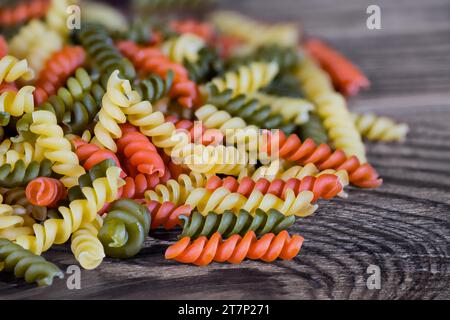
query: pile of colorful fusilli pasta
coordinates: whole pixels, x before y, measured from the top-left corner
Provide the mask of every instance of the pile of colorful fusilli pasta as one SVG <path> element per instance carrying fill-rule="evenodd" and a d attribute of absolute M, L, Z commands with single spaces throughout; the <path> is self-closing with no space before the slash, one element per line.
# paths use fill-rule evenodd
<path fill-rule="evenodd" d="M 319 208 L 317 203 L 337 196 L 346 197 L 345 187 L 349 184 L 363 188 L 376 188 L 383 183 L 373 167 L 367 162 L 363 137 L 370 140 L 395 141 L 404 139 L 408 128 L 386 117 L 349 112 L 346 97 L 369 85 L 367 78 L 344 57 L 316 38 L 303 40 L 294 24 L 269 25 L 229 12 L 215 12 L 206 21 L 166 19 L 134 20 L 130 22 L 116 10 L 90 3 L 85 6 L 73 0 L 0 1 L 0 218 L 0 268 L 40 285 L 50 285 L 54 276 L 63 276 L 58 267 L 40 256 L 55 245 L 69 243 L 75 258 L 84 269 L 95 269 L 105 257 L 130 258 L 139 253 L 147 237 L 157 228 L 179 229 L 179 240 L 166 249 L 165 258 L 204 266 L 212 262 L 240 263 L 245 259 L 269 261 L 296 258 L 303 243 L 301 235 L 290 235 L 287 230 L 296 220 L 309 216 Z M 152 9 L 157 13 L 158 1 L 149 1 Z"/>

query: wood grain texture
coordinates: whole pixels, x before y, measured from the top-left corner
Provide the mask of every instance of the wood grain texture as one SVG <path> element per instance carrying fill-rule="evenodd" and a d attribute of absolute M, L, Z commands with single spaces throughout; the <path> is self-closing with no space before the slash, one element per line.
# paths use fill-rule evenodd
<path fill-rule="evenodd" d="M 385 182 L 381 188 L 374 190 L 363 190 L 352 188 L 348 199 L 323 202 L 315 216 L 300 221 L 291 230 L 305 236 L 306 241 L 299 256 L 290 262 L 278 262 L 271 264 L 247 262 L 240 265 L 216 264 L 199 268 L 164 260 L 164 251 L 176 236 L 175 232 L 168 233 L 158 232 L 147 240 L 145 249 L 135 258 L 125 261 L 106 259 L 96 271 L 82 271 L 82 290 L 68 290 L 65 281 L 57 281 L 52 287 L 43 289 L 17 281 L 11 275 L 0 273 L 0 298 L 9 299 L 19 298 L 110 299 L 121 298 L 184 299 L 392 299 L 450 299 L 450 175 L 450 2 L 446 0 L 420 0 L 375 1 L 382 8 L 382 30 L 368 31 L 365 24 L 367 5 L 375 2 L 366 0 L 331 0 L 297 1 L 246 0 L 242 1 L 225 1 L 224 8 L 238 8 L 242 12 L 267 20 L 287 20 L 302 21 L 308 34 L 324 38 L 354 60 L 368 75 L 372 82 L 372 88 L 351 101 L 351 109 L 359 111 L 372 111 L 407 122 L 412 129 L 404 144 L 368 144 L 370 162 L 379 170 Z M 64 269 L 75 262 L 67 246 L 57 246 L 44 255 Z M 380 266 L 382 274 L 382 290 L 367 290 L 366 285 L 366 269 L 371 263 Z"/>

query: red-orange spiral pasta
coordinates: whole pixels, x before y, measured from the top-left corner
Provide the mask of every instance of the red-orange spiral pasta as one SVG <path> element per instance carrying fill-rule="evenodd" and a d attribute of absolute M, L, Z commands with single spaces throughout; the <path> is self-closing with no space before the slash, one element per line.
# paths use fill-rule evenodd
<path fill-rule="evenodd" d="M 121 164 L 117 156 L 111 151 L 107 149 L 102 148 L 92 143 L 88 143 L 80 138 L 75 138 L 72 142 L 74 146 L 76 154 L 80 162 L 86 170 L 88 170 L 97 164 L 101 162 L 106 159 L 110 159 L 114 161 L 117 166 L 121 168 Z M 121 177 L 123 178 L 127 175 L 122 169 L 121 173 Z"/>
<path fill-rule="evenodd" d="M 169 230 L 179 225 L 180 221 L 179 217 L 180 215 L 189 216 L 192 210 L 189 205 L 176 206 L 170 202 L 165 202 L 161 204 L 156 201 L 151 201 L 145 204 L 151 216 L 152 219 L 151 224 L 151 229 L 155 229 L 162 226 L 164 229 Z"/>
<path fill-rule="evenodd" d="M 44 177 L 39 177 L 29 182 L 26 188 L 26 198 L 31 204 L 39 206 L 56 207 L 59 201 L 65 198 L 66 194 L 66 189 L 62 182 L 56 179 Z"/>
<path fill-rule="evenodd" d="M 350 61 L 341 54 L 318 39 L 311 39 L 305 42 L 305 48 L 311 56 L 315 58 L 319 62 L 321 66 L 330 76 L 334 84 L 340 92 L 348 96 L 355 95 L 358 93 L 361 88 L 367 88 L 370 84 L 370 83 L 366 76 Z"/>
<path fill-rule="evenodd" d="M 200 37 L 206 41 L 210 41 L 215 35 L 214 26 L 209 23 L 205 22 L 201 22 L 193 19 L 189 19 L 185 20 L 179 20 L 170 22 L 170 27 L 176 32 L 181 34 L 188 33 L 194 34 Z"/>
<path fill-rule="evenodd" d="M 203 236 L 193 241 L 188 237 L 183 238 L 168 248 L 165 253 L 166 259 L 173 259 L 179 262 L 186 263 L 190 263 L 201 266 L 209 265 L 212 261 L 221 262 L 227 262 L 235 264 L 241 263 L 246 258 L 256 260 L 262 260 L 266 262 L 271 262 L 279 258 L 286 260 L 290 260 L 297 256 L 300 250 L 304 240 L 302 236 L 296 235 L 290 237 L 287 231 L 283 231 L 276 235 L 272 233 L 266 234 L 258 239 L 253 231 L 249 231 L 242 237 L 236 234 L 223 241 L 220 233 L 214 233 L 209 240 Z"/>
<path fill-rule="evenodd" d="M 138 174 L 135 176 L 129 176 L 125 178 L 125 184 L 122 188 L 121 193 L 121 198 L 134 199 L 140 199 L 144 197 L 145 191 L 153 189 L 157 185 L 163 182 L 161 178 L 154 174 L 152 175 L 142 174 Z"/>
<path fill-rule="evenodd" d="M 193 121 L 185 119 L 179 119 L 175 116 L 166 116 L 166 121 L 174 123 L 176 128 L 186 130 L 189 134 L 191 138 L 191 142 L 200 143 L 204 145 L 222 145 L 224 137 L 220 130 L 214 129 L 207 129 L 204 125 L 195 123 Z"/>
<path fill-rule="evenodd" d="M 330 199 L 334 197 L 343 190 L 343 187 L 336 175 L 330 174 L 324 174 L 317 177 L 309 176 L 305 177 L 302 179 L 292 178 L 286 181 L 279 179 L 277 179 L 270 181 L 264 178 L 261 178 L 256 181 L 249 177 L 245 177 L 238 181 L 235 177 L 230 176 L 223 179 L 217 176 L 211 176 L 207 181 L 205 188 L 211 190 L 215 190 L 220 187 L 224 187 L 232 192 L 236 192 L 241 194 L 248 198 L 252 191 L 258 190 L 263 194 L 271 193 L 282 199 L 285 199 L 285 193 L 287 189 L 293 190 L 296 195 L 303 191 L 312 191 L 314 194 L 313 202 L 320 198 L 326 199 Z"/>
<path fill-rule="evenodd" d="M 146 136 L 139 132 L 138 129 L 129 124 L 121 125 L 122 135 L 123 136 L 116 141 L 119 153 L 123 155 L 123 157 L 127 159 L 129 165 L 136 167 L 138 172 L 151 175 L 155 173 L 161 178 L 165 173 L 165 166 L 161 157 L 158 153 L 155 147 Z"/>
<path fill-rule="evenodd" d="M 4 57 L 7 53 L 8 51 L 8 47 L 7 43 L 3 37 L 3 36 L 0 35 L 0 59 Z"/>
<path fill-rule="evenodd" d="M 164 56 L 160 50 L 154 47 L 141 47 L 132 41 L 122 41 L 117 43 L 117 46 L 123 55 L 124 55 L 135 65 L 136 69 L 143 73 L 155 73 L 164 78 L 170 69 L 174 74 L 174 81 L 168 96 L 176 100 L 182 107 L 190 108 L 201 104 L 201 98 L 196 84 L 188 78 L 188 71 L 181 65 L 171 61 L 168 57 Z"/>
<path fill-rule="evenodd" d="M 4 26 L 7 27 L 17 25 L 19 24 L 35 18 L 39 19 L 43 17 L 47 12 L 49 8 L 50 4 L 50 0 L 34 0 L 32 1 L 23 1 L 14 7 L 8 8 L 0 8 L 0 26 Z"/>
<path fill-rule="evenodd" d="M 73 47 L 66 47 L 54 53 L 48 61 L 40 73 L 35 85 L 37 87 L 36 92 L 34 95 L 36 102 L 40 104 L 46 100 L 45 94 L 48 96 L 54 95 L 57 91 L 78 68 L 83 66 L 86 59 L 86 55 L 84 49 L 78 45 Z"/>
<path fill-rule="evenodd" d="M 322 144 L 317 146 L 313 140 L 309 138 L 302 142 L 296 134 L 291 134 L 287 139 L 283 132 L 277 130 L 277 134 L 270 135 L 269 141 L 263 149 L 272 154 L 271 146 L 279 146 L 279 157 L 283 159 L 303 165 L 310 163 L 314 164 L 321 170 L 331 169 L 340 170 L 346 170 L 349 175 L 349 179 L 351 183 L 359 187 L 366 188 L 374 188 L 382 185 L 382 181 L 374 168 L 369 163 L 361 164 L 356 156 L 347 157 L 342 150 L 332 151 L 330 147 L 326 144 Z"/>

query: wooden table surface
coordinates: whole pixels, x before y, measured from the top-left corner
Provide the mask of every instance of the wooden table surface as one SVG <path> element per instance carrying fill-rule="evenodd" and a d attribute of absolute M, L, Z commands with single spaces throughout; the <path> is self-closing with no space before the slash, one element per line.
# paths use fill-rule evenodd
<path fill-rule="evenodd" d="M 218 264 L 202 267 L 183 265 L 163 259 L 165 248 L 173 241 L 176 233 L 155 233 L 146 242 L 146 246 L 137 257 L 124 261 L 105 259 L 102 265 L 94 271 L 81 271 L 81 290 L 68 290 L 65 281 L 57 281 L 51 288 L 38 288 L 15 280 L 10 274 L 0 273 L 0 298 L 11 299 L 16 298 L 113 299 L 117 298 L 190 299 L 312 299 L 450 299 L 450 22 L 450 0 L 376 0 L 298 0 L 240 0 L 227 2 L 226 6 L 268 20 L 285 20 L 302 21 L 308 34 L 324 38 L 347 55 L 367 73 L 372 82 L 372 88 L 349 102 L 352 110 L 377 112 L 407 122 L 412 130 L 404 144 L 368 144 L 369 161 L 377 168 L 384 179 L 383 186 L 375 190 L 349 189 L 349 199 L 322 202 L 315 216 L 299 221 L 291 230 L 303 235 L 306 240 L 299 256 L 290 262 L 277 262 L 270 264 L 247 261 L 240 265 Z M 64 269 L 75 262 L 68 247 L 57 246 L 44 255 Z M 382 30 L 368 30 L 366 26 L 366 9 L 369 4 L 378 4 L 381 8 Z M 381 290 L 368 290 L 366 286 L 367 268 L 371 263 L 381 268 Z"/>

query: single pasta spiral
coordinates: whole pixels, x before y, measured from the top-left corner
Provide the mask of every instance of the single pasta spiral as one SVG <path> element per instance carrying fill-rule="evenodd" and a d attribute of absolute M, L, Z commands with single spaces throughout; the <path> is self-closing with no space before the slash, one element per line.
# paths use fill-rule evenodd
<path fill-rule="evenodd" d="M 14 240 L 18 237 L 22 235 L 27 235 L 32 234 L 32 229 L 28 226 L 24 225 L 25 221 L 23 217 L 15 213 L 17 205 L 13 206 L 3 203 L 3 197 L 4 196 L 0 195 L 0 237 L 9 239 L 10 240 Z"/>
<path fill-rule="evenodd" d="M 56 179 L 44 177 L 39 177 L 29 182 L 26 188 L 26 196 L 28 201 L 32 204 L 36 206 L 51 207 L 55 207 L 59 201 L 66 197 L 66 190 L 64 186 L 61 181 Z"/>
<path fill-rule="evenodd" d="M 27 283 L 35 282 L 40 286 L 48 286 L 52 284 L 54 276 L 61 279 L 65 276 L 60 269 L 55 265 L 47 261 L 43 257 L 38 256 L 6 239 L 0 239 L 0 263 L 3 263 L 5 271 L 13 271 L 16 277 L 23 277 Z"/>
<path fill-rule="evenodd" d="M 225 187 L 220 187 L 215 190 L 211 191 L 205 188 L 196 188 L 190 193 L 185 203 L 205 215 L 212 211 L 220 214 L 227 210 L 231 210 L 235 212 L 242 209 L 252 213 L 257 209 L 261 209 L 265 211 L 271 209 L 275 209 L 287 216 L 292 215 L 303 217 L 310 215 L 315 212 L 318 206 L 311 204 L 314 197 L 314 193 L 310 191 L 302 191 L 296 195 L 292 189 L 286 189 L 284 200 L 270 193 L 264 194 L 258 190 L 253 190 L 248 197 L 236 192 L 232 192 Z"/>
<path fill-rule="evenodd" d="M 217 176 L 211 176 L 207 182 L 205 188 L 212 191 L 220 187 L 226 187 L 229 191 L 239 193 L 248 198 L 253 190 L 257 190 L 264 194 L 270 193 L 284 200 L 286 190 L 290 189 L 293 190 L 296 195 L 303 191 L 310 191 L 314 193 L 313 203 L 319 198 L 330 199 L 342 193 L 343 189 L 343 186 L 337 176 L 332 174 L 323 174 L 317 177 L 309 176 L 302 179 L 291 178 L 285 182 L 281 179 L 276 179 L 272 181 L 262 178 L 254 180 L 249 177 L 245 177 L 239 180 L 233 177 L 227 177 L 222 179 Z"/>
<path fill-rule="evenodd" d="M 356 156 L 361 163 L 366 163 L 365 149 L 361 137 L 347 108 L 345 99 L 339 94 L 334 91 L 331 81 L 326 73 L 309 57 L 305 57 L 296 71 L 296 75 L 301 83 L 302 89 L 308 99 L 312 101 L 316 106 L 317 114 L 321 117 L 324 127 L 328 130 L 328 135 L 331 141 L 337 149 L 341 149 L 345 152 L 347 156 Z"/>
<path fill-rule="evenodd" d="M 68 187 L 75 185 L 79 176 L 85 173 L 84 167 L 80 166 L 78 158 L 72 150 L 70 142 L 64 138 L 64 134 L 62 128 L 57 123 L 55 115 L 47 111 L 43 110 L 32 112 L 33 122 L 30 127 L 30 131 L 37 135 L 36 145 L 44 150 L 44 157 L 54 163 L 52 170 L 57 173 L 63 175 L 62 182 Z"/>
<path fill-rule="evenodd" d="M 243 39 L 251 45 L 256 47 L 260 45 L 275 44 L 288 47 L 297 46 L 299 35 L 298 26 L 292 23 L 265 24 L 231 11 L 218 11 L 212 15 L 212 21 L 219 29 L 223 33 Z"/>
<path fill-rule="evenodd" d="M 145 239 L 150 229 L 151 217 L 145 207 L 130 199 L 121 199 L 112 204 L 101 228 L 98 236 L 103 245 L 108 256 L 116 258 L 127 258 L 135 256 L 142 248 Z"/>
<path fill-rule="evenodd" d="M 114 70 L 108 80 L 107 89 L 102 101 L 102 107 L 98 114 L 98 122 L 94 128 L 95 138 L 94 138 L 96 142 L 114 152 L 117 152 L 117 146 L 113 139 L 117 139 L 122 136 L 122 132 L 119 126 L 119 124 L 125 123 L 127 119 L 123 109 L 129 108 L 131 103 L 127 94 L 132 92 L 130 82 L 119 78 L 119 70 Z"/>
<path fill-rule="evenodd" d="M 403 141 L 408 133 L 408 125 L 403 123 L 395 123 L 395 121 L 387 117 L 377 116 L 373 114 L 362 114 L 352 113 L 352 117 L 358 130 L 362 136 L 367 138 L 368 140 L 377 141 L 383 141 L 387 142 L 392 141 Z"/>
<path fill-rule="evenodd" d="M 262 105 L 258 99 L 248 97 L 246 94 L 240 94 L 234 97 L 232 90 L 228 89 L 221 91 L 214 85 L 210 87 L 210 94 L 207 102 L 227 112 L 230 116 L 242 118 L 248 124 L 257 126 L 258 128 L 271 129 L 279 129 L 288 134 L 292 133 L 296 129 L 296 124 L 285 120 L 283 116 L 279 113 L 274 111 L 270 105 Z"/>
<path fill-rule="evenodd" d="M 339 170 L 346 170 L 349 175 L 350 182 L 357 186 L 367 188 L 372 188 L 377 187 L 382 184 L 382 180 L 374 168 L 368 163 L 361 164 L 356 156 L 347 157 L 342 150 L 332 151 L 328 145 L 324 144 L 317 146 L 312 139 L 307 139 L 302 142 L 297 135 L 292 134 L 287 138 L 281 131 L 276 134 L 272 135 L 272 139 L 266 146 L 269 153 L 272 153 L 271 146 L 278 146 L 276 153 L 280 158 L 303 165 L 309 163 L 316 164 L 320 170 L 330 169 Z"/>
<path fill-rule="evenodd" d="M 287 231 L 283 231 L 276 235 L 272 233 L 266 234 L 258 239 L 253 231 L 249 231 L 242 237 L 238 235 L 234 235 L 224 241 L 219 233 L 214 233 L 209 240 L 203 236 L 193 241 L 188 237 L 183 238 L 168 248 L 165 253 L 166 259 L 173 259 L 179 262 L 186 263 L 190 263 L 201 266 L 207 265 L 214 261 L 217 262 L 227 262 L 235 264 L 241 263 L 246 258 L 256 260 L 261 260 L 267 262 L 271 262 L 279 258 L 286 260 L 293 259 L 299 252 L 304 240 L 302 236 L 296 235 L 290 237 Z"/>
<path fill-rule="evenodd" d="M 11 83 L 21 78 L 26 81 L 34 79 L 34 71 L 28 67 L 28 63 L 26 59 L 19 60 L 13 56 L 8 55 L 0 58 L 0 83 L 3 83 L 3 81 Z"/>
<path fill-rule="evenodd" d="M 10 91 L 6 91 L 0 95 L 0 112 L 6 112 L 13 116 L 18 117 L 26 113 L 30 113 L 34 111 L 34 106 L 33 93 L 35 89 L 33 86 L 23 86 L 18 92 Z"/>
<path fill-rule="evenodd" d="M 99 231 L 103 224 L 103 219 L 97 215 L 93 222 L 87 223 L 83 223 L 78 230 L 74 232 L 71 238 L 71 249 L 76 259 L 82 267 L 88 270 L 94 269 L 100 265 L 105 255 L 102 244 L 97 237 Z"/>
<path fill-rule="evenodd" d="M 162 52 L 167 56 L 173 61 L 177 63 L 182 63 L 186 60 L 190 62 L 196 62 L 199 58 L 199 52 L 205 45 L 203 39 L 194 34 L 189 33 L 185 33 L 176 38 L 171 39 L 162 44 Z"/>
<path fill-rule="evenodd" d="M 189 216 L 179 216 L 183 221 L 183 231 L 178 238 L 189 237 L 195 239 L 203 236 L 210 238 L 217 231 L 222 237 L 227 238 L 235 234 L 242 236 L 249 231 L 253 231 L 258 235 L 262 235 L 268 233 L 272 233 L 277 234 L 294 224 L 295 220 L 295 216 L 286 216 L 276 210 L 272 209 L 266 212 L 257 208 L 253 216 L 248 212 L 244 210 L 240 210 L 238 214 L 235 214 L 231 211 L 226 211 L 222 214 L 218 214 L 211 212 L 204 216 L 196 211 Z"/>
<path fill-rule="evenodd" d="M 136 168 L 139 172 L 150 175 L 155 173 L 160 177 L 164 176 L 165 172 L 165 166 L 163 161 L 155 147 L 146 136 L 141 133 L 133 126 L 127 124 L 121 125 L 122 133 L 122 137 L 117 140 L 118 151 L 126 158 L 128 163 Z"/>
<path fill-rule="evenodd" d="M 17 243 L 36 254 L 40 254 L 46 251 L 54 244 L 60 244 L 64 243 L 69 239 L 71 234 L 78 230 L 82 224 L 91 222 L 97 217 L 97 212 L 101 210 L 106 203 L 116 200 L 118 195 L 118 190 L 122 183 L 120 177 L 120 169 L 116 167 L 109 167 L 106 172 L 106 177 L 98 178 L 94 180 L 91 187 L 82 187 L 82 193 L 84 198 L 71 201 L 68 207 L 63 206 L 59 207 L 59 211 L 63 219 L 48 219 L 42 224 L 33 224 L 34 236 L 21 236 L 17 238 Z"/>
<path fill-rule="evenodd" d="M 278 64 L 274 62 L 267 63 L 263 62 L 253 62 L 251 64 L 239 67 L 236 71 L 230 71 L 221 77 L 213 79 L 206 87 L 206 91 L 211 90 L 207 87 L 214 85 L 219 91 L 223 91 L 227 89 L 231 89 L 234 97 L 240 94 L 252 94 L 270 83 L 276 76 L 279 70 Z"/>
<path fill-rule="evenodd" d="M 153 190 L 149 190 L 145 192 L 145 198 L 149 201 L 153 200 L 161 203 L 169 201 L 177 205 L 180 205 L 184 203 L 191 192 L 196 188 L 205 187 L 207 180 L 206 176 L 200 173 L 191 172 L 190 175 L 182 174 L 176 179 L 171 179 L 165 183 L 157 185 Z"/>

